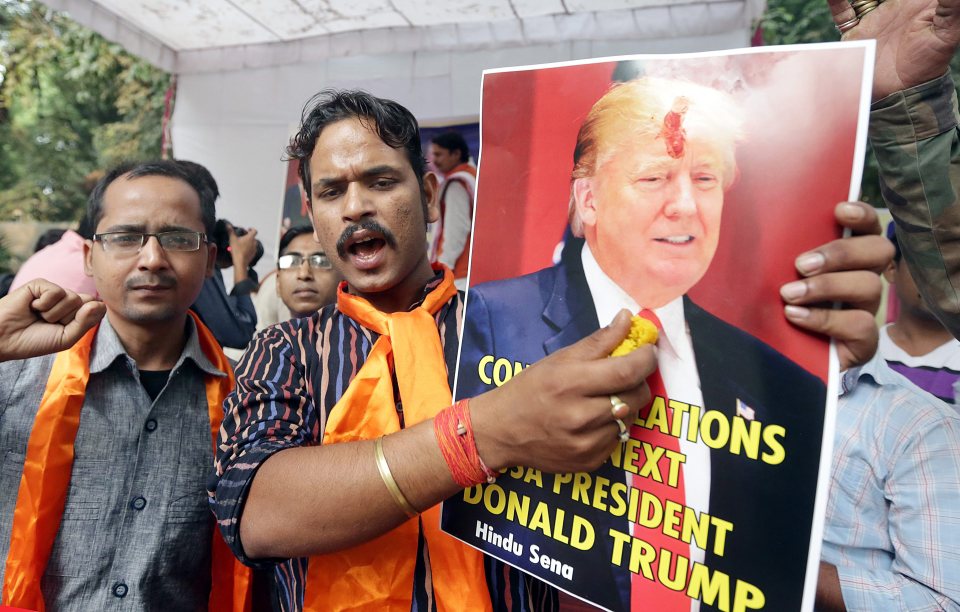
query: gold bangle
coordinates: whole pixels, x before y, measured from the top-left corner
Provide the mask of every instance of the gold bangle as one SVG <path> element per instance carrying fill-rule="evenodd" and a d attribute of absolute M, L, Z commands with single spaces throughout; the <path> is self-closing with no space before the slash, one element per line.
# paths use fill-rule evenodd
<path fill-rule="evenodd" d="M 419 515 L 419 514 L 406 498 L 400 489 L 392 474 L 383 451 L 382 444 L 383 437 L 382 436 L 376 440 L 375 445 L 376 463 L 381 477 L 385 485 L 399 507 L 409 518 L 413 518 Z"/>

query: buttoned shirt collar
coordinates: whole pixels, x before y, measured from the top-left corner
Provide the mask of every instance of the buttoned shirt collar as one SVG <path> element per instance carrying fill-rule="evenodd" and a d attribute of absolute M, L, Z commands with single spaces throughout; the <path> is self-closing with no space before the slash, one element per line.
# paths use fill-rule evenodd
<path fill-rule="evenodd" d="M 136 363 L 126 352 L 124 347 L 115 330 L 110 323 L 109 315 L 104 317 L 100 324 L 91 354 L 90 363 L 90 373 L 97 373 L 102 372 L 112 365 L 118 358 L 124 357 L 132 368 L 137 368 Z M 203 352 L 200 346 L 196 326 L 192 317 L 188 316 L 186 321 L 187 341 L 179 358 L 172 370 L 177 371 L 187 359 L 193 361 L 200 370 L 207 374 L 219 377 L 224 377 L 228 374 L 216 368 Z"/>
<path fill-rule="evenodd" d="M 868 377 L 878 386 L 903 384 L 903 378 L 889 367 L 877 353 L 871 360 L 861 366 L 849 369 L 842 373 L 842 381 L 840 392 L 841 397 L 852 392 L 863 378 Z"/>
<path fill-rule="evenodd" d="M 840 397 L 850 394 L 864 377 L 868 377 L 875 384 L 879 386 L 898 383 L 898 379 L 900 375 L 893 372 L 876 354 L 868 362 L 860 366 L 851 368 L 841 373 L 841 383 L 838 390 Z"/>

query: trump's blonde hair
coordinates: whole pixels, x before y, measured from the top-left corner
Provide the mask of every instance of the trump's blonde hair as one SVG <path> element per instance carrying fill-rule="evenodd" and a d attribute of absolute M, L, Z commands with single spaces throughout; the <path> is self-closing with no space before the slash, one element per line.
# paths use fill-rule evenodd
<path fill-rule="evenodd" d="M 724 154 L 723 190 L 729 188 L 736 176 L 735 147 L 743 138 L 743 117 L 739 105 L 727 94 L 719 90 L 686 81 L 653 77 L 643 77 L 614 85 L 594 104 L 580 128 L 574 152 L 574 166 L 572 171 L 568 218 L 572 232 L 577 236 L 583 236 L 583 229 L 574 198 L 574 183 L 576 179 L 590 177 L 614 154 L 619 146 L 630 139 L 656 138 L 664 128 L 664 119 L 679 98 L 686 98 L 687 107 L 682 122 L 687 141 L 709 142 Z"/>

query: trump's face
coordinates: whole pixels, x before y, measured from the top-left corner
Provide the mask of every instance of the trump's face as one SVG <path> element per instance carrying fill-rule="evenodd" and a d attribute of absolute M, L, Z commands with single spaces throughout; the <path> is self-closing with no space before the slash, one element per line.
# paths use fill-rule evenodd
<path fill-rule="evenodd" d="M 643 136 L 619 142 L 601 158 L 593 176 L 576 179 L 574 189 L 577 209 L 583 224 L 585 238 L 602 270 L 643 307 L 657 308 L 685 294 L 705 273 L 717 248 L 725 186 L 725 153 L 714 145 L 689 139 L 679 158 L 670 155 L 662 137 Z"/>

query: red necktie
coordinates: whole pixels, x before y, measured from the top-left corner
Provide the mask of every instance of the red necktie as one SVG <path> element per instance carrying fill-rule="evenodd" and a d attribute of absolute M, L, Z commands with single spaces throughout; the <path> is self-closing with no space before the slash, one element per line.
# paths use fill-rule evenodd
<path fill-rule="evenodd" d="M 632 574 L 631 593 L 631 611 L 671 612 L 689 612 L 690 601 L 683 591 L 674 591 L 660 584 L 662 575 L 671 581 L 676 577 L 679 584 L 686 585 L 686 578 L 677 576 L 677 555 L 689 559 L 689 544 L 663 534 L 662 528 L 648 528 L 637 524 L 633 536 L 650 544 L 657 550 L 656 559 L 652 565 L 655 581 L 648 580 L 642 573 Z M 665 452 L 658 461 L 659 473 L 663 482 L 657 482 L 653 477 L 633 475 L 633 487 L 654 494 L 664 506 L 668 500 L 684 505 L 684 482 L 682 464 L 679 469 L 676 487 L 669 484 L 670 460 Z M 633 425 L 630 431 L 631 437 L 649 445 L 654 448 L 659 447 L 668 451 L 680 452 L 678 439 L 663 432 L 657 426 L 650 429 Z M 673 411 L 670 407 L 662 377 L 658 368 L 647 380 L 654 400 L 640 411 L 640 418 L 645 421 L 656 398 L 662 398 L 668 424 L 672 422 Z M 662 325 L 652 310 L 644 309 L 638 315 L 654 323 L 662 334 Z M 637 466 L 643 468 L 646 457 L 643 443 L 638 450 Z M 669 561 L 669 567 L 660 568 L 660 564 Z M 689 567 L 689 563 L 685 563 L 680 567 Z"/>

